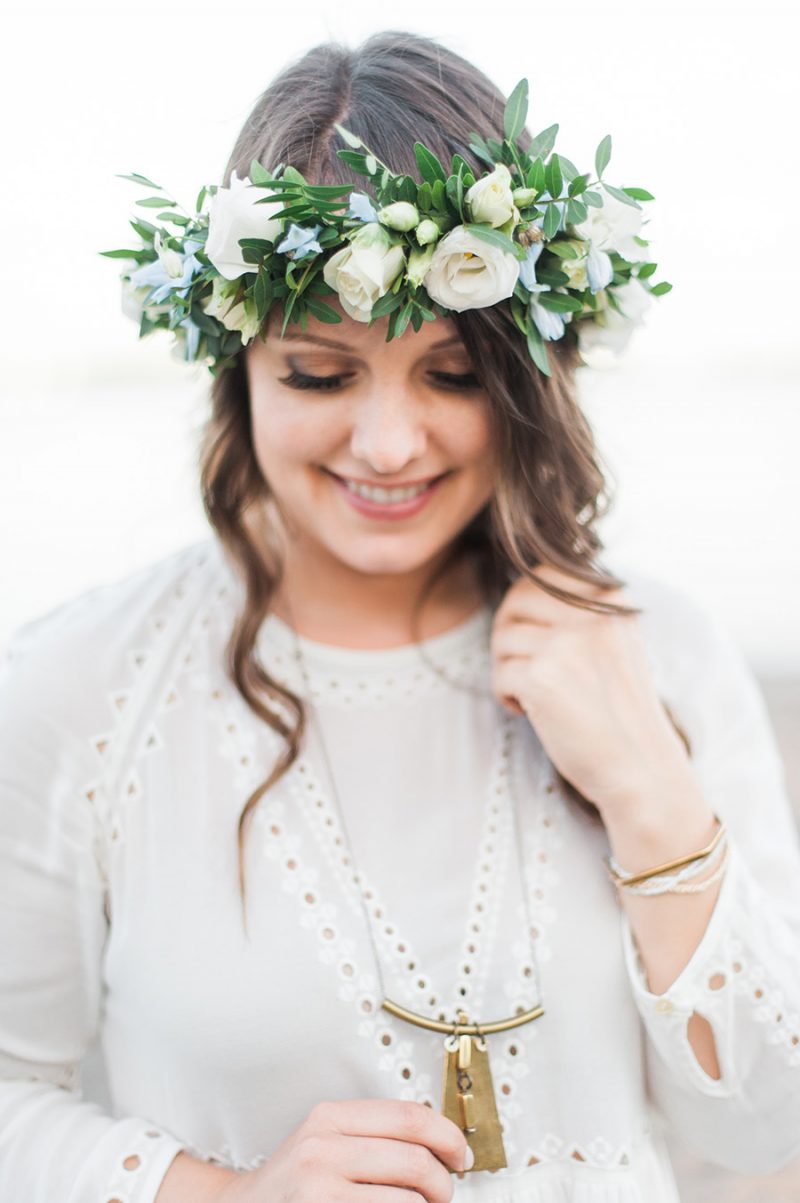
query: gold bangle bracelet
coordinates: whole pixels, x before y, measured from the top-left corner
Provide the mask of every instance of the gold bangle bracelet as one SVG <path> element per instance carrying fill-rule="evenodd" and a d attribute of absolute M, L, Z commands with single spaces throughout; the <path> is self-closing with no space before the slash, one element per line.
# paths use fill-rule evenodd
<path fill-rule="evenodd" d="M 685 857 L 676 859 L 648 870 L 624 877 L 617 873 L 611 865 L 611 858 L 607 856 L 603 858 L 611 877 L 615 884 L 620 885 L 636 884 L 649 878 L 661 874 L 669 872 L 706 857 L 716 848 L 725 830 L 725 824 L 715 812 L 714 817 L 719 827 L 711 842 L 703 849 Z"/>

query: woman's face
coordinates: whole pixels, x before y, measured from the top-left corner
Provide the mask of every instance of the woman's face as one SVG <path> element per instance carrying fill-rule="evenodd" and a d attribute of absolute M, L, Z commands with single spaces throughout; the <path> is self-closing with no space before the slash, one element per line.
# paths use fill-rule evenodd
<path fill-rule="evenodd" d="M 387 317 L 370 327 L 346 315 L 334 296 L 329 299 L 344 320 L 332 325 L 309 316 L 306 332 L 291 323 L 281 341 L 279 318 L 272 312 L 266 340 L 256 337 L 245 351 L 251 406 L 251 423 L 256 457 L 290 535 L 289 547 L 328 555 L 362 574 L 394 574 L 413 571 L 441 554 L 492 495 L 494 476 L 488 397 L 472 374 L 472 366 L 451 318 L 424 323 L 417 333 L 410 324 L 400 338 L 386 342 Z M 345 482 L 388 489 L 424 484 L 441 477 L 436 486 L 410 501 L 370 501 L 352 493 Z"/>

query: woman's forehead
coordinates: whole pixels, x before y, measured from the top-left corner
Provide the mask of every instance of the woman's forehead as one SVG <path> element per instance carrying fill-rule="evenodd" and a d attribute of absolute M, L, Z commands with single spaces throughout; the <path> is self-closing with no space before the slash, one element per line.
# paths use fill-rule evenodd
<path fill-rule="evenodd" d="M 326 323 L 308 313 L 305 331 L 296 323 L 290 323 L 280 341 L 281 314 L 279 310 L 270 312 L 267 326 L 268 340 L 274 349 L 282 343 L 288 346 L 297 341 L 364 356 L 393 355 L 400 357 L 410 354 L 414 356 L 434 350 L 445 349 L 456 351 L 464 347 L 453 318 L 441 317 L 432 322 L 424 322 L 417 332 L 409 325 L 400 337 L 386 341 L 388 317 L 379 318 L 371 325 L 354 319 L 342 309 L 337 299 L 326 297 L 326 301 L 341 314 L 342 320 L 338 323 Z"/>

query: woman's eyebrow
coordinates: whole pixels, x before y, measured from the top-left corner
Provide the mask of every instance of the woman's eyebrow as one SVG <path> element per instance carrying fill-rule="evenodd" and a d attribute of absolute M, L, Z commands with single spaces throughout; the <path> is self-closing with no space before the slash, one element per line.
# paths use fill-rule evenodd
<path fill-rule="evenodd" d="M 297 332 L 286 332 L 280 341 L 298 341 L 312 343 L 353 353 L 357 348 L 345 343 L 322 336 Z M 459 336 L 454 336 L 432 344 L 427 350 L 431 351 L 462 342 Z"/>

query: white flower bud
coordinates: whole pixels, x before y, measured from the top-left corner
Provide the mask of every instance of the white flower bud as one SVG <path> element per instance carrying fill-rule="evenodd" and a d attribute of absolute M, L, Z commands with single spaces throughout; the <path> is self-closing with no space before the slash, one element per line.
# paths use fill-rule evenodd
<path fill-rule="evenodd" d="M 396 231 L 406 232 L 414 228 L 419 223 L 419 212 L 414 204 L 404 201 L 397 201 L 378 210 L 377 216 L 380 223 Z"/>

